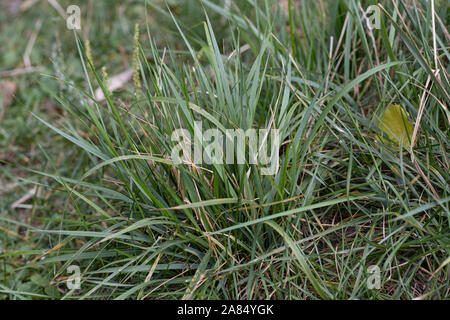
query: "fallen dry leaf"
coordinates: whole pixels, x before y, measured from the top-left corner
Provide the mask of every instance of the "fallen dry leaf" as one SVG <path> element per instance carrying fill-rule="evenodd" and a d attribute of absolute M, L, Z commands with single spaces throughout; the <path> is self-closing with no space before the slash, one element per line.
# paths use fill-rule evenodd
<path fill-rule="evenodd" d="M 108 90 L 112 92 L 120 88 L 131 79 L 133 74 L 133 69 L 129 69 L 108 79 Z M 103 92 L 101 88 L 100 87 L 96 89 L 95 93 L 95 97 L 98 102 L 105 100 L 105 97 Z"/>
<path fill-rule="evenodd" d="M 26 194 L 12 204 L 11 203 L 11 208 L 14 209 L 18 208 L 31 209 L 32 207 L 32 205 L 26 204 L 24 204 L 25 202 L 36 195 L 39 195 L 39 190 L 36 186 L 32 188 L 26 193 Z"/>
<path fill-rule="evenodd" d="M 392 141 L 409 149 L 410 144 L 410 140 L 413 132 L 412 126 L 407 117 L 406 113 L 400 105 L 396 104 L 390 104 L 382 115 L 378 125 L 379 129 L 383 131 L 388 138 Z"/>

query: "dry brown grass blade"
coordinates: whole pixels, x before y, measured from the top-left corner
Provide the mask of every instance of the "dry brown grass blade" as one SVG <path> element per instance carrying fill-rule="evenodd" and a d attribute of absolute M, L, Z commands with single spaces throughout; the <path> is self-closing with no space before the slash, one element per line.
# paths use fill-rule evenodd
<path fill-rule="evenodd" d="M 411 140 L 410 151 L 411 159 L 416 169 L 419 173 L 436 198 L 436 199 L 440 200 L 439 196 L 429 180 L 424 173 L 417 162 L 414 153 L 414 148 L 416 141 L 418 132 L 425 107 L 427 99 L 429 95 L 427 95 L 427 90 L 431 80 L 430 74 L 427 79 L 423 93 L 420 102 L 419 110 L 414 128 L 413 134 Z M 432 9 L 432 15 L 433 37 L 434 51 L 435 67 L 434 74 L 435 78 L 438 78 L 439 74 L 437 55 L 436 35 L 435 30 L 435 21 L 434 17 L 435 15 L 434 4 L 434 0 L 431 1 Z M 429 91 L 431 91 L 433 84 L 431 84 Z"/>
<path fill-rule="evenodd" d="M 425 107 L 428 95 L 427 94 L 427 90 L 424 90 L 421 99 L 418 113 L 413 133 L 411 140 L 410 150 L 411 160 L 417 170 L 421 176 L 436 198 L 436 199 L 440 200 L 440 198 L 436 191 L 429 180 L 424 173 L 417 162 L 414 153 L 414 148 L 417 138 L 417 136 L 421 121 L 422 117 Z M 431 76 L 428 76 L 426 84 L 424 89 L 427 89 L 429 85 L 431 80 Z M 431 92 L 431 87 L 430 90 Z"/>

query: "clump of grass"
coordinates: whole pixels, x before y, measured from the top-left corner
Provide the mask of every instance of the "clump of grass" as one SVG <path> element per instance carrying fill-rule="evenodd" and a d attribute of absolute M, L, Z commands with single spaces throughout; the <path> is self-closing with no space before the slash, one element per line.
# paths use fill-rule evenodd
<path fill-rule="evenodd" d="M 47 173 L 43 174 L 56 180 L 71 198 L 76 219 L 62 219 L 60 229 L 30 231 L 63 237 L 59 245 L 26 267 L 57 266 L 52 278 L 62 286 L 66 268 L 74 263 L 82 268 L 82 291 L 67 291 L 63 298 L 164 299 L 335 299 L 446 298 L 448 294 L 449 217 L 448 152 L 448 97 L 446 31 L 430 23 L 429 15 L 442 17 L 444 2 L 438 2 L 434 10 L 427 1 L 384 6 L 381 30 L 366 29 L 358 1 L 299 1 L 300 10 L 294 10 L 293 0 L 284 12 L 267 1 L 245 3 L 253 8 L 247 16 L 240 12 L 237 3 L 229 10 L 204 0 L 205 13 L 201 36 L 184 28 L 173 18 L 186 50 L 177 53 L 169 48 L 159 48 L 147 24 L 147 43 L 137 43 L 136 31 L 133 59 L 135 88 L 143 90 L 135 99 L 130 95 L 126 106 L 111 94 L 83 53 L 81 40 L 76 38 L 83 65 L 88 66 L 106 98 L 106 106 L 96 103 L 73 106 L 63 98 L 58 101 L 76 117 L 76 122 L 62 129 L 42 119 L 45 124 L 77 146 L 90 160 L 90 166 L 80 175 L 68 177 Z M 170 156 L 172 147 L 171 135 L 175 129 L 186 128 L 193 137 L 196 130 L 195 121 L 202 121 L 203 130 L 216 127 L 223 132 L 230 128 L 278 128 L 281 137 L 280 168 L 275 176 L 262 176 L 260 166 L 252 164 L 175 165 Z M 406 151 L 380 139 L 377 122 L 384 109 L 394 103 L 401 104 L 411 116 L 412 123 L 420 116 L 417 140 L 413 149 Z M 229 36 L 217 40 L 209 14 L 219 14 L 229 21 Z M 368 268 L 375 265 L 381 270 L 381 289 L 371 289 L 367 286 Z M 80 89 L 87 99 L 89 94 Z"/>

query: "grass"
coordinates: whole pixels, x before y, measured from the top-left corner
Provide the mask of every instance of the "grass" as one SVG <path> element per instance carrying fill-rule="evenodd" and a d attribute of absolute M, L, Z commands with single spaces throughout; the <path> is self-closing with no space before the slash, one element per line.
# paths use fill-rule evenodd
<path fill-rule="evenodd" d="M 24 98 L 34 93 L 28 105 L 15 96 L 18 112 L 9 111 L 1 126 L 6 149 L 13 159 L 1 159 L 0 178 L 9 187 L 0 200 L 0 299 L 58 298 L 62 299 L 447 299 L 449 294 L 449 134 L 448 31 L 448 5 L 443 1 L 381 1 L 382 22 L 379 31 L 367 28 L 361 11 L 375 1 L 287 1 L 278 6 L 269 1 L 232 1 L 229 8 L 221 1 L 194 1 L 172 1 L 168 7 L 154 0 L 117 7 L 118 11 L 131 10 L 136 16 L 129 21 L 99 1 L 91 8 L 93 15 L 91 33 L 64 31 L 64 51 L 71 62 L 52 59 L 55 70 L 19 79 Z M 280 168 L 276 176 L 261 176 L 261 166 L 247 163 L 242 165 L 174 164 L 171 158 L 173 130 L 185 127 L 194 137 L 195 121 L 202 121 L 203 129 L 278 128 L 281 137 Z M 415 130 L 408 147 L 386 138 L 378 128 L 384 112 L 392 104 L 400 104 Z M 104 65 L 111 76 L 124 68 L 134 68 L 134 80 L 119 91 L 110 92 L 101 70 Z M 82 277 L 80 290 L 67 290 L 68 266 L 79 265 Z M 42 191 L 31 196 L 30 207 L 13 209 L 10 204 L 34 186 Z M 381 288 L 369 288 L 372 266 L 380 268 Z M 52 116 L 41 109 L 44 98 L 59 112 Z M 31 144 L 29 162 L 20 161 L 21 150 Z M 104 93 L 105 102 L 93 100 L 97 87 Z M 95 33 L 101 26 L 112 31 L 104 38 Z M 134 23 L 139 24 L 140 36 L 133 42 Z M 34 132 L 20 133 L 25 122 Z M 33 63 L 47 64 L 33 55 Z M 17 19 L 16 25 L 24 24 L 26 19 Z M 27 135 L 32 141 L 20 143 Z M 51 38 L 42 47 L 49 49 Z"/>

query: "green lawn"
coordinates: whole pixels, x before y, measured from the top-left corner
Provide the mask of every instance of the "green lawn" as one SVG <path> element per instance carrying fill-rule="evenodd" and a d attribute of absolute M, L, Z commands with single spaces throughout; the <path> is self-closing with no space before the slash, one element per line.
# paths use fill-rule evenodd
<path fill-rule="evenodd" d="M 78 1 L 0 1 L 0 299 L 440 299 L 448 299 L 450 287 L 450 185 L 450 168 L 449 2 L 442 0 L 380 0 L 380 27 L 369 28 L 364 12 L 377 1 L 341 0 L 254 0 L 80 1 L 82 30 L 67 30 L 64 9 Z M 220 163 L 174 163 L 172 132 L 183 127 L 193 138 L 201 121 L 203 131 L 214 128 L 223 134 L 230 129 L 277 129 L 281 144 L 276 153 L 280 163 L 275 175 L 264 175 L 262 163 Z M 80 289 L 73 288 L 73 268 L 80 270 Z"/>

